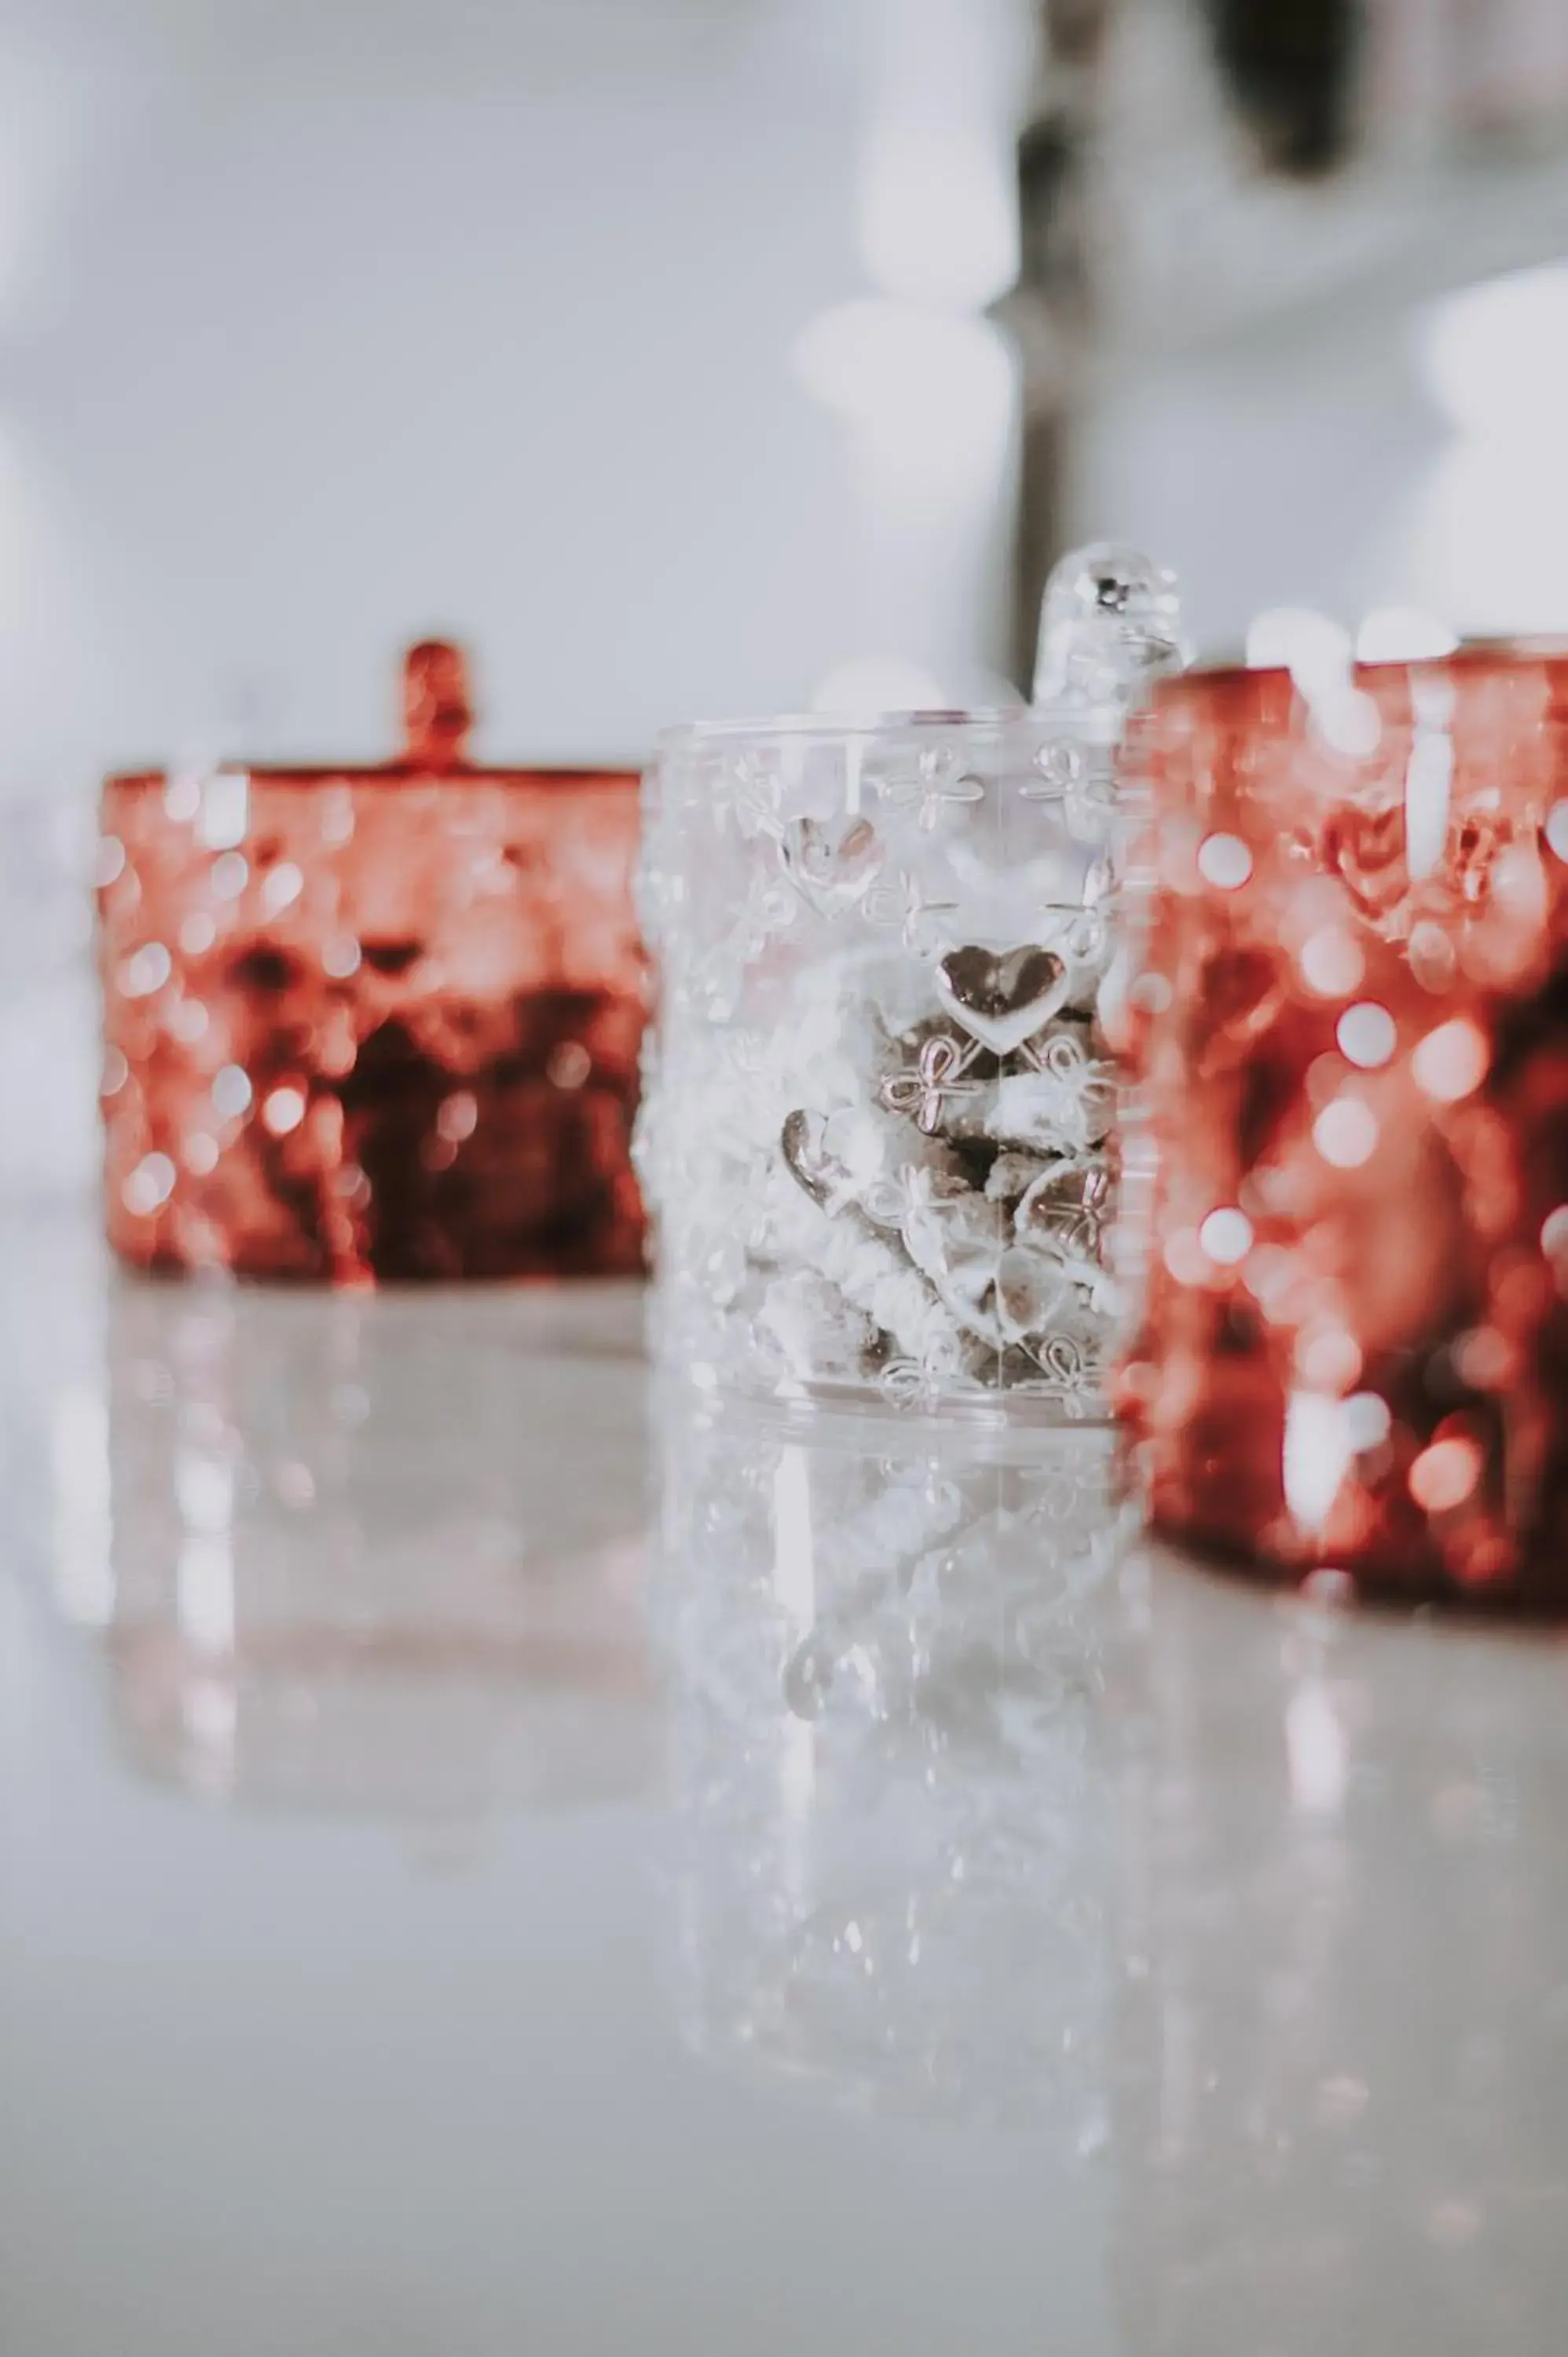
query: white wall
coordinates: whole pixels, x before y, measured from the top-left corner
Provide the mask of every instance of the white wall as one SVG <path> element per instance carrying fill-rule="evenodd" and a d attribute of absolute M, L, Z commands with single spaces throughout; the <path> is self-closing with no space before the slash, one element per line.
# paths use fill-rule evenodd
<path fill-rule="evenodd" d="M 854 0 L 12 0 L 0 31 L 0 794 L 212 742 L 252 753 L 371 752 L 387 740 L 399 645 L 433 629 L 463 635 L 479 659 L 489 747 L 519 755 L 637 757 L 658 725 L 690 714 L 797 706 L 832 666 L 870 652 L 974 659 L 991 614 L 934 609 L 935 649 L 885 644 L 875 569 L 860 560 L 851 438 L 791 372 L 789 349 L 813 314 L 862 290 L 853 204 L 870 57 Z"/>
<path fill-rule="evenodd" d="M 1313 607 L 1352 622 L 1369 607 L 1419 601 L 1424 584 L 1410 547 L 1449 435 L 1417 372 L 1411 318 L 1402 314 L 1335 330 L 1318 317 L 1296 334 L 1274 330 L 1246 345 L 1145 369 L 1102 390 L 1078 433 L 1074 527 L 1101 517 L 1098 529 L 1145 544 L 1180 574 L 1189 632 L 1206 653 L 1239 649 L 1259 610 L 1283 605 Z"/>
<path fill-rule="evenodd" d="M 1237 644 L 1260 608 L 1311 605 L 1353 626 L 1370 607 L 1423 606 L 1463 632 L 1568 627 L 1568 595 L 1557 558 L 1568 502 L 1557 450 L 1568 382 L 1568 285 L 1551 267 L 1568 248 L 1568 14 L 1557 0 L 1376 0 L 1367 11 L 1362 141 L 1355 164 L 1325 182 L 1296 186 L 1264 178 L 1223 96 L 1197 0 L 1120 0 L 1104 81 L 1097 194 L 1102 330 L 1077 437 L 1070 529 L 1125 536 L 1150 545 L 1183 574 L 1193 634 L 1204 649 Z M 1528 266 L 1536 276 L 1494 296 L 1470 292 Z"/>
<path fill-rule="evenodd" d="M 1568 576 L 1560 555 L 1568 532 L 1568 476 L 1561 458 L 1561 421 L 1568 404 L 1568 264 L 1512 272 L 1438 296 L 1389 289 L 1381 306 L 1315 312 L 1294 328 L 1269 325 L 1251 339 L 1125 372 L 1105 383 L 1079 430 L 1074 522 L 1146 542 L 1182 575 L 1190 631 L 1205 651 L 1239 648 L 1259 611 L 1282 606 L 1316 608 L 1355 631 L 1369 611 L 1418 608 L 1462 637 L 1568 632 Z"/>

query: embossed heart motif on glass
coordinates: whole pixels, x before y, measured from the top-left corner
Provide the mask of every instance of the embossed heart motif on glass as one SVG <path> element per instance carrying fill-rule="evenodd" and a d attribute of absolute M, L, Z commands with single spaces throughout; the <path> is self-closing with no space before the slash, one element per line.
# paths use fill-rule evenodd
<path fill-rule="evenodd" d="M 1117 958 L 1118 770 L 1125 716 L 1151 674 L 1176 658 L 1174 600 L 1168 578 L 1131 553 L 1096 549 L 1065 563 L 1047 600 L 1036 704 L 987 712 L 690 727 L 669 736 L 647 783 L 643 896 L 661 1005 L 640 1132 L 640 1165 L 659 1231 L 660 1346 L 702 1384 L 798 1401 L 832 1400 L 1096 1418 L 1114 1301 L 1101 1246 L 1115 1193 L 1114 1080 L 1101 1032 L 1100 1001 Z"/>
<path fill-rule="evenodd" d="M 1148 806 L 1136 866 L 1144 970 L 1130 994 L 1142 1114 L 1126 1150 L 1127 1233 L 1141 1268 L 1142 1318 L 1118 1386 L 1156 1526 L 1176 1537 L 1290 1575 L 1325 1567 L 1394 1592 L 1563 1609 L 1568 1598 L 1568 649 L 1469 648 L 1438 662 L 1372 666 L 1304 694 L 1285 673 L 1196 673 L 1162 685 L 1141 725 Z"/>
<path fill-rule="evenodd" d="M 430 641 L 407 657 L 405 752 L 383 768 L 236 769 L 116 776 L 103 791 L 99 903 L 105 1030 L 106 1209 L 110 1242 L 133 1265 L 353 1284 L 413 1279 L 636 1272 L 641 1265 L 642 1218 L 628 1154 L 643 1017 L 643 970 L 632 893 L 638 827 L 636 780 L 630 772 L 480 769 L 464 757 L 470 716 L 463 660 L 456 649 Z"/>

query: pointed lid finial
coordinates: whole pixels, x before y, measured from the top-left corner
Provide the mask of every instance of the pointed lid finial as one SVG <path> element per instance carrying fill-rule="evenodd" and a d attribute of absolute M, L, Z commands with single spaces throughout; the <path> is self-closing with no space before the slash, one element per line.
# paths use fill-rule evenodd
<path fill-rule="evenodd" d="M 474 719 L 466 658 L 457 645 L 432 639 L 412 646 L 405 654 L 403 671 L 404 761 L 410 766 L 439 771 L 461 766 L 466 761 L 467 741 Z"/>
<path fill-rule="evenodd" d="M 1058 562 L 1049 577 L 1042 605 L 1033 700 L 1036 706 L 1063 702 L 1127 704 L 1154 678 L 1182 667 L 1187 658 L 1176 577 L 1133 547 L 1098 542 L 1072 551 Z"/>

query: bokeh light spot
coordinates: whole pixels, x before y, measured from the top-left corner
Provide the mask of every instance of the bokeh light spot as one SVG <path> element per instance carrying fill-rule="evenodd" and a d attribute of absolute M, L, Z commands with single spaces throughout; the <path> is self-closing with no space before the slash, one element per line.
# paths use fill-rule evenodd
<path fill-rule="evenodd" d="M 1360 1376 L 1363 1363 L 1361 1350 L 1354 1336 L 1342 1327 L 1326 1326 L 1302 1338 L 1296 1351 L 1297 1367 L 1304 1383 L 1315 1392 L 1341 1395 L 1349 1392 Z"/>
<path fill-rule="evenodd" d="M 297 1128 L 304 1117 L 306 1102 L 304 1092 L 295 1085 L 285 1084 L 273 1089 L 263 1102 L 262 1122 L 274 1135 L 282 1136 Z"/>
<path fill-rule="evenodd" d="M 1177 1284 L 1185 1286 L 1201 1286 L 1209 1275 L 1211 1265 L 1199 1242 L 1197 1231 L 1189 1228 L 1175 1231 L 1166 1242 L 1163 1256 L 1167 1272 Z"/>
<path fill-rule="evenodd" d="M 173 1189 L 177 1176 L 174 1163 L 166 1154 L 156 1152 L 143 1158 L 124 1182 L 121 1192 L 126 1210 L 135 1216 L 149 1216 L 166 1201 Z"/>
<path fill-rule="evenodd" d="M 1246 844 L 1238 836 L 1224 833 L 1207 835 L 1197 848 L 1197 866 L 1205 881 L 1217 889 L 1239 889 L 1251 876 L 1253 864 L 1251 855 Z"/>
<path fill-rule="evenodd" d="M 304 885 L 303 873 L 296 864 L 284 860 L 272 867 L 265 876 L 262 894 L 263 912 L 269 916 L 276 915 L 298 899 Z"/>
<path fill-rule="evenodd" d="M 445 1098 L 437 1112 L 436 1125 L 441 1135 L 450 1142 L 458 1143 L 472 1135 L 477 1125 L 478 1112 L 477 1098 L 470 1091 L 458 1091 Z"/>
<path fill-rule="evenodd" d="M 1421 987 L 1434 995 L 1451 988 L 1456 973 L 1457 958 L 1454 942 L 1441 926 L 1430 920 L 1420 921 L 1412 929 L 1407 953 L 1411 970 Z"/>
<path fill-rule="evenodd" d="M 120 969 L 120 985 L 124 996 L 134 998 L 151 996 L 166 985 L 172 971 L 172 961 L 167 948 L 162 942 L 153 942 L 145 944 L 125 960 Z"/>
<path fill-rule="evenodd" d="M 1325 1107 L 1313 1125 L 1313 1140 L 1322 1158 L 1337 1168 L 1354 1168 L 1365 1164 L 1376 1150 L 1380 1135 L 1379 1122 L 1370 1108 L 1359 1098 L 1340 1095 Z"/>
<path fill-rule="evenodd" d="M 210 1094 L 215 1110 L 224 1118 L 236 1118 L 243 1114 L 251 1104 L 252 1092 L 251 1082 L 242 1069 L 236 1064 L 228 1064 L 220 1069 L 213 1081 Z"/>
<path fill-rule="evenodd" d="M 1243 1212 L 1233 1207 L 1223 1207 L 1209 1213 L 1202 1223 L 1198 1232 L 1200 1245 L 1210 1260 L 1222 1266 L 1234 1266 L 1242 1260 L 1251 1246 L 1253 1236 L 1251 1224 Z"/>
<path fill-rule="evenodd" d="M 1380 1447 L 1390 1437 L 1392 1420 L 1388 1402 L 1380 1394 L 1369 1391 L 1354 1394 L 1345 1404 L 1347 1428 L 1358 1454 L 1366 1454 Z"/>
<path fill-rule="evenodd" d="M 345 933 L 328 937 L 320 952 L 323 971 L 333 979 L 348 979 L 357 972 L 361 962 L 360 943 L 351 935 Z"/>
<path fill-rule="evenodd" d="M 1347 996 L 1360 985 L 1366 966 L 1360 948 L 1350 933 L 1337 926 L 1324 926 L 1310 935 L 1301 950 L 1298 962 L 1305 981 L 1316 995 L 1327 998 Z"/>
<path fill-rule="evenodd" d="M 1568 801 L 1558 801 L 1552 808 L 1547 817 L 1544 833 L 1548 845 L 1558 859 L 1568 865 Z"/>
<path fill-rule="evenodd" d="M 1454 1103 L 1474 1092 L 1484 1078 L 1490 1060 L 1487 1039 L 1473 1021 L 1461 1017 L 1440 1026 L 1421 1041 L 1412 1060 L 1412 1069 L 1418 1086 L 1437 1103 Z"/>
<path fill-rule="evenodd" d="M 1341 1052 L 1349 1062 L 1364 1069 L 1374 1069 L 1389 1062 L 1397 1044 L 1397 1028 L 1388 1009 L 1374 1001 L 1362 1001 L 1346 1009 L 1337 1027 L 1337 1039 Z"/>
<path fill-rule="evenodd" d="M 1457 1436 L 1435 1441 L 1419 1455 L 1409 1470 L 1408 1484 L 1412 1500 L 1427 1512 L 1451 1512 L 1463 1504 L 1475 1489 L 1482 1469 L 1482 1451 L 1473 1439 Z"/>

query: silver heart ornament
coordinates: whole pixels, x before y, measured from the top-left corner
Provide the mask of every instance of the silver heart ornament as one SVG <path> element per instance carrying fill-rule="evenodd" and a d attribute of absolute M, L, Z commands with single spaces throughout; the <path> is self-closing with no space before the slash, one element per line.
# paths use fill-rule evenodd
<path fill-rule="evenodd" d="M 832 820 L 797 818 L 785 826 L 779 839 L 779 856 L 785 873 L 807 903 L 825 918 L 837 915 L 863 899 L 884 866 L 884 846 L 870 821 L 858 815 Z"/>
<path fill-rule="evenodd" d="M 1065 1000 L 1071 983 L 1067 965 L 1056 952 L 1033 944 L 999 952 L 973 946 L 949 951 L 937 963 L 936 993 L 954 1020 L 976 1040 L 1000 1057 L 1009 1056 L 1043 1028 Z"/>

